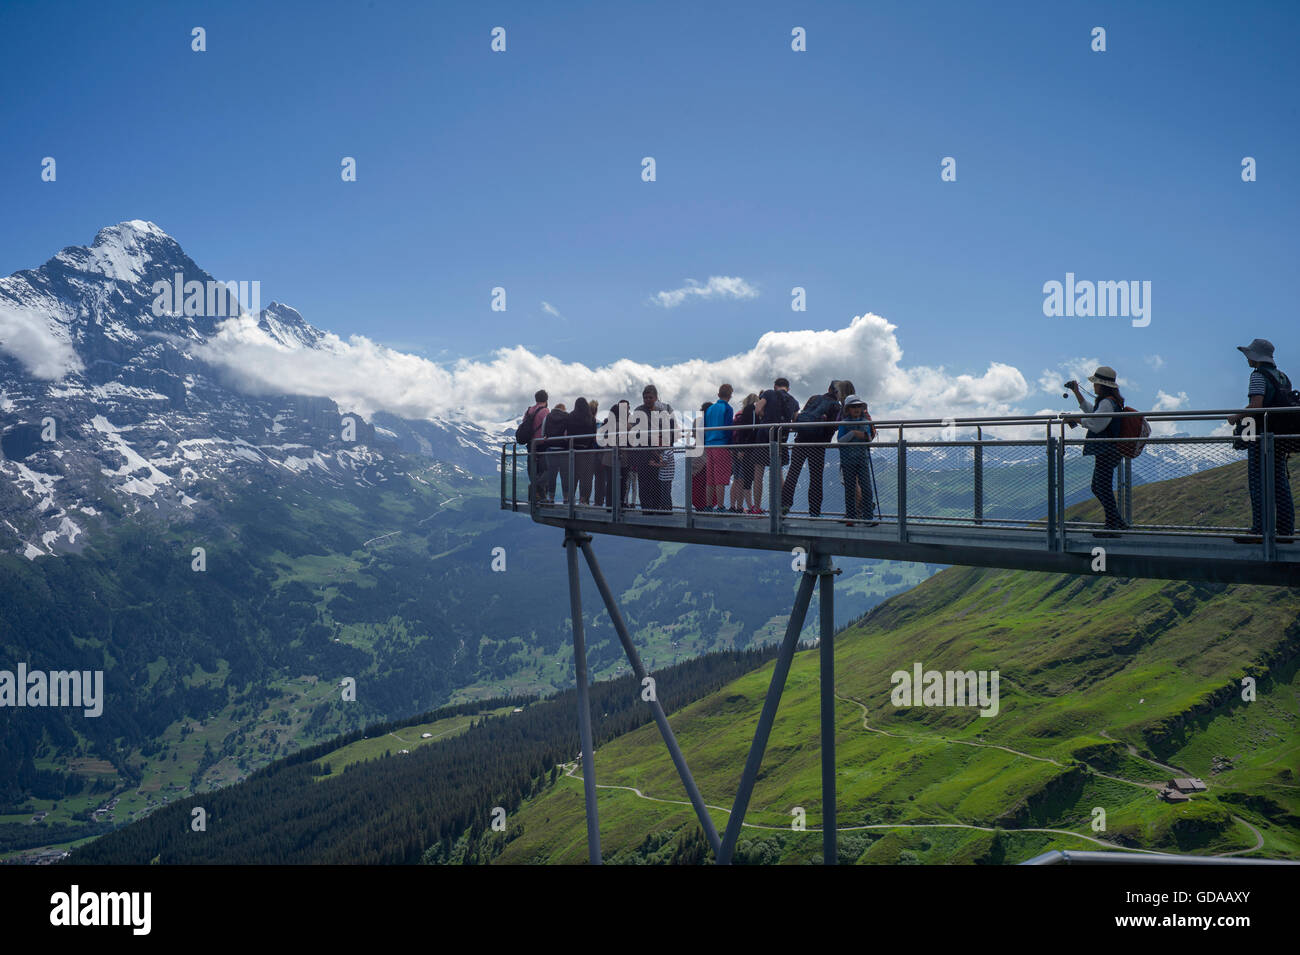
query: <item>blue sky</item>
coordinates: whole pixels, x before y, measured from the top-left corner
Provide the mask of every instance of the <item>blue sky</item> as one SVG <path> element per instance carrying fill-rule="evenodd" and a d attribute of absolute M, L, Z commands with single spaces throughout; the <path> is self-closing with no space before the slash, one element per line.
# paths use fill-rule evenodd
<path fill-rule="evenodd" d="M 844 328 L 868 311 L 893 322 L 902 365 L 982 377 L 994 361 L 1019 369 L 1030 388 L 1023 409 L 1065 406 L 1036 383 L 1042 371 L 1086 356 L 1114 365 L 1132 384 L 1128 399 L 1149 408 L 1161 389 L 1201 408 L 1242 404 L 1247 370 L 1233 346 L 1262 335 L 1278 345 L 1279 364 L 1300 378 L 1300 342 L 1293 313 L 1298 240 L 1297 3 L 1063 3 L 519 3 L 41 3 L 10 0 L 0 8 L 0 122 L 7 134 L 0 155 L 0 275 L 39 264 L 64 245 L 87 244 L 102 226 L 133 218 L 155 221 L 216 277 L 261 281 L 263 302 L 288 301 L 315 325 L 449 362 L 515 346 L 593 367 L 628 358 L 654 366 L 747 352 L 764 332 Z M 1069 272 L 1082 279 L 1151 281 L 1151 325 L 1134 329 L 1127 318 L 1046 318 L 1042 285 Z M 654 304 L 653 295 L 717 275 L 743 279 L 755 297 L 692 297 L 673 309 Z M 341 157 L 357 158 L 358 182 L 340 181 Z M 1241 182 L 1241 157 L 1256 157 L 1259 181 Z M 42 157 L 57 158 L 58 182 L 40 182 Z M 942 157 L 957 159 L 957 182 L 939 181 Z M 489 310 L 492 287 L 507 288 L 507 312 Z M 791 287 L 807 289 L 807 312 L 790 310 Z M 807 29 L 807 53 L 790 50 L 792 27 Z M 191 27 L 207 29 L 207 52 L 191 51 Z M 656 158 L 657 182 L 641 181 L 641 157 Z M 507 52 L 489 50 L 494 26 L 506 28 Z M 1090 50 L 1092 27 L 1106 28 L 1106 53 Z"/>

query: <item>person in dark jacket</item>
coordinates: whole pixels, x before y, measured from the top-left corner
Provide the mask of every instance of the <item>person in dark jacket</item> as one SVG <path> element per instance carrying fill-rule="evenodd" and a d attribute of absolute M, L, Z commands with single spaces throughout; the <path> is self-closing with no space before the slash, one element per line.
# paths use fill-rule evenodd
<path fill-rule="evenodd" d="M 540 451 L 545 418 L 549 412 L 548 402 L 549 396 L 545 389 L 535 391 L 535 404 L 527 409 L 524 414 L 524 420 L 531 423 L 531 436 L 527 444 L 527 466 L 530 484 L 528 490 L 529 500 L 538 503 L 544 503 L 543 482 L 546 471 L 545 459 Z"/>
<path fill-rule="evenodd" d="M 593 480 L 596 462 L 595 442 L 596 420 L 585 398 L 580 397 L 575 400 L 573 411 L 569 413 L 565 431 L 567 435 L 573 438 L 572 442 L 575 454 L 574 468 L 577 502 L 585 505 L 590 504 Z M 566 489 L 566 501 L 569 494 Z"/>
<path fill-rule="evenodd" d="M 612 458 L 612 452 L 604 447 L 597 441 L 597 450 L 594 454 L 593 493 L 593 504 L 597 507 L 605 507 L 609 502 L 609 495 L 611 487 L 610 474 Z M 597 402 L 589 399 L 588 404 L 596 423 L 597 431 L 605 424 L 607 419 L 599 419 Z"/>
<path fill-rule="evenodd" d="M 760 396 L 764 403 L 760 422 L 764 424 L 776 424 L 794 421 L 799 411 L 799 403 L 789 392 L 789 381 L 784 378 L 777 378 L 772 389 L 764 391 Z M 789 451 L 787 443 L 788 429 L 778 429 L 777 436 L 780 452 L 780 463 L 783 467 L 789 463 Z"/>
<path fill-rule="evenodd" d="M 1289 379 L 1274 363 L 1274 347 L 1270 341 L 1257 338 L 1249 346 L 1236 346 L 1243 353 L 1252 369 L 1248 386 L 1248 408 L 1279 407 L 1287 404 L 1285 398 L 1293 388 Z M 1293 442 L 1275 439 L 1273 453 L 1273 483 L 1277 535 L 1290 537 L 1294 534 L 1295 514 L 1287 461 Z M 1263 470 L 1261 441 L 1255 440 L 1247 442 L 1248 486 L 1252 511 L 1252 534 L 1262 534 L 1262 504 Z M 1249 415 L 1237 414 L 1228 419 L 1230 424 L 1236 424 Z M 1265 423 L 1256 418 L 1255 435 L 1263 433 Z"/>
<path fill-rule="evenodd" d="M 806 460 L 809 470 L 808 509 L 810 516 L 819 517 L 823 496 L 823 478 L 826 448 L 822 445 L 829 442 L 836 432 L 834 423 L 840 418 L 841 406 L 836 390 L 836 382 L 832 381 L 825 393 L 811 397 L 796 417 L 796 421 L 807 422 L 820 421 L 831 422 L 825 427 L 803 427 L 796 430 L 789 469 L 782 486 L 782 513 L 788 511 L 793 505 L 794 495 L 802 468 Z"/>
<path fill-rule="evenodd" d="M 564 496 L 567 501 L 570 492 L 567 465 L 567 444 L 566 435 L 569 416 L 566 407 L 563 403 L 559 403 L 547 415 L 543 425 L 543 439 L 540 445 L 546 469 L 542 482 L 544 503 L 555 503 L 556 478 L 560 477 Z"/>
<path fill-rule="evenodd" d="M 1090 439 L 1084 446 L 1082 454 L 1094 457 L 1094 472 L 1091 485 L 1092 492 L 1101 504 L 1105 515 L 1105 528 L 1109 530 L 1124 530 L 1130 527 L 1121 519 L 1113 489 L 1114 474 L 1122 456 L 1113 440 L 1094 440 L 1117 438 L 1120 433 L 1122 419 L 1115 417 L 1083 418 L 1068 416 L 1064 419 L 1072 428 L 1082 422 Z M 1099 366 L 1089 380 L 1096 388 L 1090 407 L 1076 380 L 1067 382 L 1066 387 L 1073 391 L 1082 411 L 1103 415 L 1121 412 L 1124 407 L 1124 400 L 1118 389 L 1115 369 L 1108 366 Z"/>
<path fill-rule="evenodd" d="M 629 451 L 626 432 L 618 429 L 629 427 L 632 409 L 630 402 L 624 399 L 615 403 L 611 409 L 610 428 L 611 434 L 609 439 L 613 446 L 606 452 L 609 456 L 609 482 L 607 505 L 613 509 L 615 447 L 617 448 L 618 466 L 618 486 L 621 507 L 626 507 L 631 499 L 630 495 L 636 472 L 636 452 Z"/>
<path fill-rule="evenodd" d="M 767 430 L 761 427 L 736 431 L 737 441 L 741 446 L 742 466 L 742 476 L 745 483 L 747 513 L 761 515 L 764 480 L 764 469 L 768 466 L 770 456 Z M 737 424 L 760 424 L 765 407 L 765 400 L 754 393 L 746 398 Z"/>

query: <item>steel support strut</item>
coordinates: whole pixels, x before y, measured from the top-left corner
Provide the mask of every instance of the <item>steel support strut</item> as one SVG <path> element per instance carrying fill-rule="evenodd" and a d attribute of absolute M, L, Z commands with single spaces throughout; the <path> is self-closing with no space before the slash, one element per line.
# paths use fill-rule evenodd
<path fill-rule="evenodd" d="M 754 736 L 733 807 L 717 858 L 719 864 L 730 864 L 737 842 L 771 729 L 810 602 L 817 574 L 804 571 L 785 636 L 779 650 L 769 688 Z"/>
<path fill-rule="evenodd" d="M 820 680 L 819 686 L 820 702 L 822 790 L 823 862 L 826 866 L 838 864 L 836 808 L 836 767 L 834 714 L 835 696 L 833 581 L 838 571 L 832 569 L 829 555 L 817 553 L 815 568 L 809 571 L 820 577 L 820 636 L 819 640 Z"/>
<path fill-rule="evenodd" d="M 589 861 L 597 866 L 602 863 L 597 810 L 590 700 L 577 557 L 577 546 L 590 538 L 567 530 L 565 538 L 572 622 L 582 762 L 588 836 Z"/>
<path fill-rule="evenodd" d="M 653 715 L 679 775 L 709 843 L 716 856 L 720 848 L 720 839 L 714 823 L 685 761 L 656 693 L 649 701 Z M 647 673 L 633 643 L 619 609 L 587 538 L 580 541 L 588 566 L 631 665 L 639 685 L 643 685 Z"/>

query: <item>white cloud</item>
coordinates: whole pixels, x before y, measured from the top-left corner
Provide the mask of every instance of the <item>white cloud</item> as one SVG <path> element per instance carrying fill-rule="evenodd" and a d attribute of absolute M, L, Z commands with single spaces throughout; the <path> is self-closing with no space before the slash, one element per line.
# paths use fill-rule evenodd
<path fill-rule="evenodd" d="M 1180 392 L 1175 395 L 1171 395 L 1162 390 L 1158 390 L 1156 399 L 1149 410 L 1155 412 L 1168 412 L 1184 410 L 1189 406 L 1189 398 L 1186 392 Z M 1170 436 L 1188 432 L 1190 425 L 1186 422 L 1175 422 L 1157 419 L 1148 422 L 1154 436 Z"/>
<path fill-rule="evenodd" d="M 489 360 L 462 359 L 449 365 L 398 352 L 358 335 L 346 340 L 326 334 L 319 350 L 287 347 L 267 336 L 250 316 L 227 320 L 195 355 L 226 370 L 241 388 L 258 393 L 328 394 L 344 408 L 366 414 L 382 409 L 405 417 L 428 418 L 459 410 L 478 422 L 499 422 L 517 417 L 539 387 L 549 390 L 553 401 L 571 403 L 575 395 L 596 399 L 603 410 L 620 398 L 638 399 L 643 385 L 655 382 L 662 398 L 680 410 L 693 410 L 724 381 L 734 384 L 740 399 L 748 392 L 770 387 L 776 376 L 790 379 L 792 393 L 801 400 L 826 388 L 832 379 L 848 378 L 868 400 L 874 417 L 1003 415 L 1017 412 L 1029 389 L 1019 370 L 995 361 L 981 374 L 951 374 L 942 367 L 904 367 L 894 325 L 874 313 L 855 317 L 845 329 L 765 332 L 749 350 L 716 360 L 692 359 L 659 366 L 626 358 L 596 367 L 531 352 L 521 346 L 498 349 Z"/>
<path fill-rule="evenodd" d="M 82 364 L 67 337 L 66 326 L 51 320 L 46 314 L 35 310 L 7 305 L 0 305 L 0 349 L 16 357 L 35 378 L 59 380 L 68 373 L 82 370 Z"/>
<path fill-rule="evenodd" d="M 705 299 L 720 298 L 748 299 L 758 297 L 758 290 L 741 277 L 712 276 L 702 285 L 697 280 L 686 279 L 686 285 L 681 288 L 659 292 L 650 300 L 666 309 L 680 305 L 690 297 L 697 297 Z"/>
<path fill-rule="evenodd" d="M 1092 386 L 1087 379 L 1103 364 L 1099 359 L 1079 357 L 1067 360 L 1053 369 L 1044 369 L 1037 383 L 1041 391 L 1061 393 L 1063 383 L 1070 380 L 1078 381 L 1085 392 L 1090 391 Z M 1121 369 L 1117 369 L 1117 382 L 1121 390 L 1138 387 L 1135 382 L 1123 376 Z"/>
<path fill-rule="evenodd" d="M 548 302 L 542 300 L 541 305 L 544 312 L 562 320 L 566 320 L 562 314 L 553 306 Z"/>
<path fill-rule="evenodd" d="M 1157 371 L 1163 368 L 1166 363 L 1162 356 L 1156 354 L 1145 356 L 1144 360 L 1150 367 Z"/>
<path fill-rule="evenodd" d="M 1180 392 L 1175 395 L 1171 395 L 1162 390 L 1158 390 L 1155 402 L 1150 410 L 1160 412 L 1171 412 L 1185 409 L 1189 403 L 1187 392 Z"/>

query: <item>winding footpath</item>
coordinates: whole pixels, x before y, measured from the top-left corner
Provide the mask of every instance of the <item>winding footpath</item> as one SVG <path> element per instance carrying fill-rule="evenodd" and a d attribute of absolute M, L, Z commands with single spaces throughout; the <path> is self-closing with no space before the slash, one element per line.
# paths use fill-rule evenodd
<path fill-rule="evenodd" d="M 836 827 L 838 832 L 891 829 L 964 829 L 988 832 L 1041 833 L 1077 838 L 1110 849 L 1156 855 L 1165 854 L 1160 851 L 1134 848 L 1107 841 L 1090 835 L 1063 829 L 1030 827 L 1016 829 L 955 823 L 893 823 Z M 936 735 L 900 734 L 869 726 L 867 706 L 858 700 L 836 694 L 836 699 L 861 707 L 863 729 L 883 736 L 921 743 L 934 742 L 1002 750 L 1016 756 L 1050 764 L 1059 768 L 1065 768 L 1064 764 L 1052 758 L 1039 756 L 1002 745 L 954 739 Z M 1231 857 L 1255 852 L 1264 846 L 1264 836 L 1260 830 L 1239 816 L 1231 815 L 1232 819 L 1249 829 L 1256 839 L 1256 844 L 1249 848 L 1211 854 L 1216 857 Z M 628 791 L 642 799 L 658 803 L 691 807 L 690 801 L 651 797 L 637 787 L 597 783 L 595 788 Z M 1141 788 L 1159 790 L 1163 785 L 1131 780 L 1094 771 L 1097 776 Z M 1177 775 L 1187 772 L 1140 756 L 1133 744 L 1125 743 L 1130 755 Z M 582 780 L 577 761 L 561 763 L 566 778 Z M 742 828 L 771 831 L 792 831 L 791 826 L 768 826 L 745 821 Z M 731 815 L 732 810 L 726 807 L 705 803 L 706 808 Z M 1099 734 L 1108 739 L 1115 740 L 1103 729 Z M 820 832 L 819 828 L 810 827 L 799 831 Z"/>

